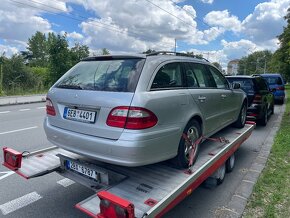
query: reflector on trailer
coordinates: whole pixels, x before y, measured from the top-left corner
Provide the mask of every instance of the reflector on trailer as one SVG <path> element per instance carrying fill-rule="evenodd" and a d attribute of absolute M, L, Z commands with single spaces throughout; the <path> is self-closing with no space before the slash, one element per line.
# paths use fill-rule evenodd
<path fill-rule="evenodd" d="M 135 217 L 134 212 L 134 205 L 130 202 L 106 191 L 101 191 L 97 193 L 97 194 L 100 199 L 100 212 L 97 217 L 100 218 L 133 218 Z"/>
<path fill-rule="evenodd" d="M 3 165 L 12 170 L 18 170 L 16 169 L 21 168 L 22 155 L 23 154 L 10 148 L 4 147 L 3 150 L 4 157 L 4 161 Z"/>

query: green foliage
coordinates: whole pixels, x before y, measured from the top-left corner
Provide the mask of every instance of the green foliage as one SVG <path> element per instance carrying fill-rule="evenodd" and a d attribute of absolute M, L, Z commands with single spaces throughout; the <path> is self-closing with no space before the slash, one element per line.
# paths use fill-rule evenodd
<path fill-rule="evenodd" d="M 156 51 L 152 49 L 148 49 L 147 51 L 141 53 L 144 54 L 148 54 L 156 52 Z"/>
<path fill-rule="evenodd" d="M 57 81 L 64 73 L 72 67 L 72 62 L 70 58 L 70 52 L 68 42 L 66 38 L 66 35 L 60 36 L 62 35 L 56 35 L 53 33 L 49 33 L 48 36 L 48 48 L 49 60 L 50 78 L 50 82 L 53 83 Z"/>
<path fill-rule="evenodd" d="M 258 74 L 267 73 L 271 72 L 268 70 L 270 69 L 269 64 L 272 59 L 273 54 L 269 51 L 267 50 L 263 50 L 265 51 L 258 51 L 251 54 L 246 57 L 241 58 L 238 65 L 238 74 L 241 75 L 245 75 Z"/>
<path fill-rule="evenodd" d="M 88 57 L 89 55 L 89 50 L 88 46 L 79 44 L 80 43 L 76 43 L 74 47 L 71 48 L 70 52 L 72 65 L 74 65 L 78 63 L 78 62 L 84 58 Z"/>
<path fill-rule="evenodd" d="M 274 53 L 274 55 L 273 59 L 271 63 L 271 67 L 273 70 L 273 72 L 281 73 L 287 81 L 290 81 L 290 8 L 288 8 L 288 12 L 286 16 L 285 15 L 285 19 L 287 22 L 287 26 L 285 27 L 283 32 L 278 38 L 280 42 L 280 46 L 278 50 Z"/>
<path fill-rule="evenodd" d="M 11 92 L 14 93 L 15 91 L 26 90 L 32 88 L 32 89 L 36 88 L 35 86 L 37 79 L 33 74 L 31 71 L 31 69 L 24 64 L 24 60 L 22 56 L 20 55 L 14 55 L 9 59 L 5 58 L 3 65 L 3 89 L 6 92 L 1 94 L 6 94 Z"/>
<path fill-rule="evenodd" d="M 212 64 L 216 66 L 219 70 L 222 70 L 222 66 L 217 62 L 213 62 Z"/>
<path fill-rule="evenodd" d="M 109 50 L 105 48 L 102 48 L 101 53 L 102 55 L 106 55 L 110 54 Z"/>
<path fill-rule="evenodd" d="M 37 66 L 44 67 L 48 66 L 48 45 L 45 34 L 42 33 L 38 31 L 32 37 L 28 39 L 28 46 L 27 48 L 29 52 L 24 52 L 23 56 L 31 60 L 30 61 L 31 66 Z M 30 52 L 31 54 L 31 58 L 29 53 Z"/>

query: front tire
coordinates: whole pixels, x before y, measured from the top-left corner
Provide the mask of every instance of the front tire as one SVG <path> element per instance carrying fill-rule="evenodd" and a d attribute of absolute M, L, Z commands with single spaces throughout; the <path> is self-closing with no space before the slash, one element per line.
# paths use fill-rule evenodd
<path fill-rule="evenodd" d="M 199 150 L 200 145 L 198 144 L 193 148 L 188 142 L 187 143 L 183 137 L 181 137 L 178 149 L 178 153 L 174 160 L 176 166 L 183 169 L 189 167 L 189 164 L 190 154 L 192 151 L 192 149 L 195 149 L 193 152 L 193 164 L 194 164 L 198 156 Z M 201 128 L 199 122 L 195 120 L 191 120 L 186 126 L 183 132 L 185 134 L 186 134 L 191 141 L 193 143 L 200 138 L 201 134 Z"/>

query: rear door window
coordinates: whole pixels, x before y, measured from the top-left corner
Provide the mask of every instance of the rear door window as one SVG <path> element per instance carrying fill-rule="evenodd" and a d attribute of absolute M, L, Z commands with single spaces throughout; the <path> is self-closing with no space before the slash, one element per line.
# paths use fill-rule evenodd
<path fill-rule="evenodd" d="M 152 84 L 151 89 L 164 89 L 162 88 L 169 89 L 179 88 L 183 87 L 182 68 L 180 63 L 179 62 L 176 62 L 172 63 L 166 64 L 160 68 L 155 76 L 155 77 Z"/>
<path fill-rule="evenodd" d="M 144 59 L 135 58 L 137 59 L 125 59 L 103 60 L 99 60 L 83 61 L 78 64 L 66 73 L 56 85 L 56 87 L 61 88 L 73 89 L 94 90 L 102 91 L 125 92 L 134 92 L 136 88 L 139 77 L 144 63 Z"/>

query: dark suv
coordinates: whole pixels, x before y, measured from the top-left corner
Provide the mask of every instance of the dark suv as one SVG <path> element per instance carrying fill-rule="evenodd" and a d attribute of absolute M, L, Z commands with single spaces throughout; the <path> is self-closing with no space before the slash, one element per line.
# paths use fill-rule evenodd
<path fill-rule="evenodd" d="M 266 126 L 269 116 L 274 113 L 274 96 L 267 83 L 261 76 L 254 75 L 252 76 L 227 76 L 228 81 L 231 83 L 235 82 L 236 83 L 240 83 L 242 91 L 246 92 L 248 98 L 248 102 L 247 119 L 257 121 L 262 125 Z"/>

